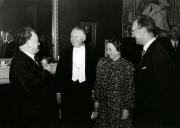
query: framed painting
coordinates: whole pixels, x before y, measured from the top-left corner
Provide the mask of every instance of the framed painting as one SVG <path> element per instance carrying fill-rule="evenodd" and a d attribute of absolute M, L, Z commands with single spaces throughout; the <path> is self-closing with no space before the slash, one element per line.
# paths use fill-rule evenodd
<path fill-rule="evenodd" d="M 123 0 L 123 6 L 122 13 L 123 11 L 122 18 L 122 37 L 131 37 L 131 28 L 133 21 L 135 18 L 135 2 L 137 1 L 133 0 Z"/>
<path fill-rule="evenodd" d="M 130 37 L 131 35 L 131 29 L 132 23 L 135 18 L 140 15 L 147 15 L 153 18 L 157 27 L 164 30 L 169 31 L 170 27 L 175 24 L 180 24 L 180 1 L 178 0 L 123 0 L 123 8 L 122 13 L 123 11 L 122 26 L 122 36 L 125 37 Z"/>
<path fill-rule="evenodd" d="M 174 24 L 179 24 L 180 26 L 180 1 L 178 0 L 174 0 Z"/>
<path fill-rule="evenodd" d="M 96 36 L 97 22 L 93 21 L 80 21 L 80 26 L 83 27 L 86 33 L 86 38 L 85 42 L 87 45 L 94 46 L 95 48 L 96 44 Z"/>
<path fill-rule="evenodd" d="M 155 22 L 156 27 L 158 27 L 160 29 L 164 30 L 169 31 L 170 25 L 173 24 L 173 20 L 172 22 L 173 16 L 172 18 L 173 12 L 173 7 L 174 9 L 173 2 L 175 0 L 134 0 L 136 1 L 135 4 L 136 16 L 143 14 L 141 15 L 147 15 L 151 17 L 152 17 L 152 18 Z"/>

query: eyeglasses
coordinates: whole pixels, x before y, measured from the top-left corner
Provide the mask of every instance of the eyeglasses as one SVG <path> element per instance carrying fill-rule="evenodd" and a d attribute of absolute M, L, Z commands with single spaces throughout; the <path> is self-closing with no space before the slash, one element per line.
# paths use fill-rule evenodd
<path fill-rule="evenodd" d="M 132 29 L 131 32 L 133 33 L 138 30 L 142 28 L 135 28 L 137 29 Z"/>

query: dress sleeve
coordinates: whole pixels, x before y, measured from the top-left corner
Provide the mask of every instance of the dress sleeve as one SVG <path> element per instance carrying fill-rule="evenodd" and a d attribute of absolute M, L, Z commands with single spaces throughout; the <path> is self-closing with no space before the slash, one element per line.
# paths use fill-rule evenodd
<path fill-rule="evenodd" d="M 122 95 L 123 99 L 122 97 L 123 103 L 124 104 L 123 107 L 125 109 L 130 109 L 134 107 L 135 94 L 134 91 L 135 91 L 134 84 L 134 70 L 133 66 L 129 65 L 130 66 L 127 66 L 125 70 L 126 70 L 125 73 L 125 78 L 123 83 L 124 83 L 123 87 L 125 88 L 122 90 L 125 90 L 121 92 L 123 93 Z"/>
<path fill-rule="evenodd" d="M 98 62 L 96 70 L 96 77 L 94 89 L 94 99 L 95 101 L 99 101 L 100 95 L 102 91 L 101 90 L 101 69 L 103 65 L 102 59 L 101 58 Z"/>

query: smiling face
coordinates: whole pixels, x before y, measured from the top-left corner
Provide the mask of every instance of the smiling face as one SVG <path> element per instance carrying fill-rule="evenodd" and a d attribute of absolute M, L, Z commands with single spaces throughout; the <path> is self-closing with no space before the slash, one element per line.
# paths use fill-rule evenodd
<path fill-rule="evenodd" d="M 136 43 L 139 44 L 141 44 L 142 34 L 141 27 L 138 26 L 137 20 L 133 23 L 132 28 L 132 38 L 133 36 L 136 40 Z"/>
<path fill-rule="evenodd" d="M 115 46 L 111 43 L 107 43 L 107 54 L 111 60 L 112 59 L 114 61 L 118 59 L 120 53 L 118 52 Z"/>
<path fill-rule="evenodd" d="M 84 32 L 78 29 L 73 29 L 71 33 L 71 35 L 70 39 L 73 46 L 74 47 L 79 47 L 83 45 L 84 43 L 83 42 L 85 41 L 86 37 Z"/>

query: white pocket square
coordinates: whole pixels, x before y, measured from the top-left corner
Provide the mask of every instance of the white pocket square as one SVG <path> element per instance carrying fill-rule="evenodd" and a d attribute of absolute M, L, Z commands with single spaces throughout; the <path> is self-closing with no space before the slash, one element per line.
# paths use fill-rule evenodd
<path fill-rule="evenodd" d="M 143 67 L 140 69 L 146 69 L 148 67 Z"/>

